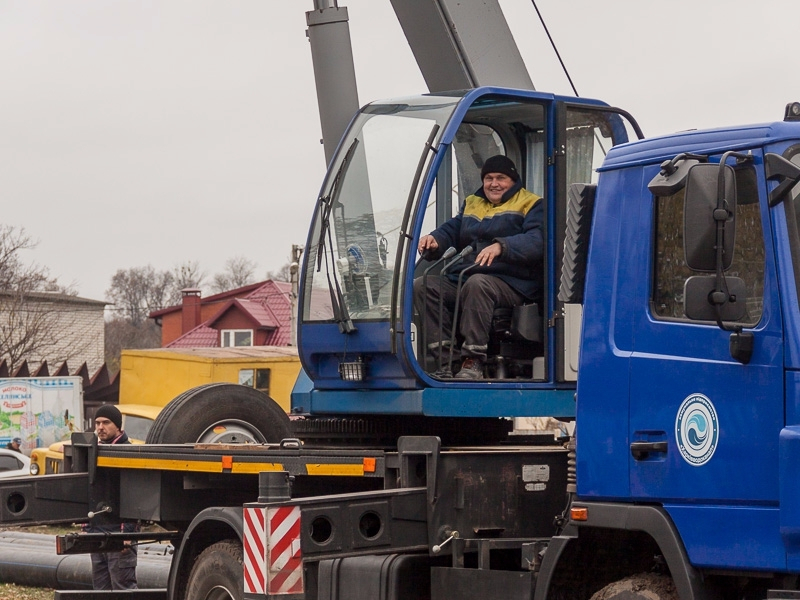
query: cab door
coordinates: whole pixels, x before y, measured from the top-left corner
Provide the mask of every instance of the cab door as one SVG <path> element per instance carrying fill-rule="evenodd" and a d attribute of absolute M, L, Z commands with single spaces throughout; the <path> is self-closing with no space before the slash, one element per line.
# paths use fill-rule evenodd
<path fill-rule="evenodd" d="M 693 563 L 708 565 L 771 567 L 781 564 L 780 544 L 773 544 L 778 533 L 776 504 L 778 500 L 778 437 L 783 425 L 782 326 L 772 246 L 764 243 L 770 228 L 766 199 L 766 183 L 753 165 L 761 163 L 757 156 L 747 167 L 737 170 L 736 236 L 732 264 L 725 274 L 743 279 L 746 290 L 746 314 L 737 324 L 753 335 L 753 355 L 746 364 L 731 357 L 731 334 L 710 321 L 692 321 L 684 314 L 684 285 L 692 273 L 685 264 L 683 230 L 684 189 L 665 197 L 656 197 L 638 217 L 641 230 L 652 229 L 650 251 L 630 260 L 641 261 L 642 273 L 651 272 L 651 283 L 637 287 L 636 311 L 633 322 L 633 351 L 630 361 L 629 480 L 631 500 L 663 502 L 678 527 Z M 752 552 L 736 552 L 743 544 L 752 548 Z"/>

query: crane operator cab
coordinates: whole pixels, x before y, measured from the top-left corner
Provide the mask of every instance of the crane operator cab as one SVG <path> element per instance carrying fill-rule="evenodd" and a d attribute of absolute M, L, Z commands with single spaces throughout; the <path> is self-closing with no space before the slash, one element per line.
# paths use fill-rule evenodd
<path fill-rule="evenodd" d="M 642 136 L 638 126 L 627 113 L 593 100 L 560 97 L 537 92 L 478 87 L 468 91 L 431 94 L 375 102 L 364 107 L 353 120 L 332 161 L 320 193 L 304 257 L 300 294 L 298 345 L 304 369 L 314 388 L 294 411 L 316 413 L 352 412 L 449 416 L 503 416 L 545 412 L 551 415 L 572 411 L 580 314 L 568 315 L 557 299 L 567 210 L 567 188 L 572 183 L 593 184 L 607 148 Z M 466 198 L 482 187 L 481 169 L 486 159 L 500 154 L 514 161 L 523 187 L 540 198 L 542 249 L 540 294 L 511 309 L 495 311 L 484 369 L 479 378 L 469 380 L 453 377 L 458 368 L 459 332 L 427 327 L 413 298 L 414 283 L 435 288 L 444 276 L 459 287 L 470 273 L 457 277 L 476 257 L 457 244 L 431 255 L 418 253 L 419 239 L 460 213 Z M 561 392 L 544 396 L 538 407 L 523 407 L 519 389 Z M 492 406 L 480 406 L 479 389 L 492 385 Z M 450 307 L 455 322 L 460 318 L 458 302 Z"/>

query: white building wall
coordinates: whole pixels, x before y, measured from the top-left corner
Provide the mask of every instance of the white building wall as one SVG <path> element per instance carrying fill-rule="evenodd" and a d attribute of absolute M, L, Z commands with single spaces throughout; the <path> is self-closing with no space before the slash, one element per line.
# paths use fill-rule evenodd
<path fill-rule="evenodd" d="M 62 311 L 57 311 L 57 329 L 61 335 L 61 339 L 54 346 L 52 353 L 54 357 L 61 356 L 67 357 L 70 367 L 73 371 L 86 362 L 89 374 L 93 375 L 104 364 L 104 308 L 100 306 L 84 306 L 74 305 Z M 51 358 L 45 357 L 51 366 L 57 366 Z"/>
<path fill-rule="evenodd" d="M 28 311 L 32 314 L 47 314 L 47 322 L 44 328 L 47 334 L 39 345 L 39 350 L 27 353 L 21 360 L 26 360 L 32 371 L 45 359 L 51 370 L 60 366 L 66 360 L 71 372 L 75 372 L 85 361 L 91 377 L 104 364 L 104 303 L 97 301 L 60 295 L 52 295 L 52 300 L 45 294 L 36 294 L 36 298 L 28 299 L 23 309 L 15 308 L 21 313 Z M 26 322 L 25 316 L 13 316 L 0 308 L 0 324 L 7 326 L 12 319 L 16 322 Z"/>

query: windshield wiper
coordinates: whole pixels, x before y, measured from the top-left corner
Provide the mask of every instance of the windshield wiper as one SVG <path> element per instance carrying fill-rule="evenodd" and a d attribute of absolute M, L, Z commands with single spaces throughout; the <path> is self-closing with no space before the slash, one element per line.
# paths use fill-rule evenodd
<path fill-rule="evenodd" d="M 354 152 L 359 140 L 355 138 L 346 152 L 333 180 L 328 195 L 319 198 L 321 224 L 317 252 L 317 272 L 321 271 L 323 258 L 330 252 L 331 265 L 326 258 L 325 263 L 326 273 L 334 318 L 338 325 L 341 333 L 349 334 L 356 331 L 349 314 L 337 275 L 333 242 L 330 227 L 330 220 L 333 209 L 337 204 L 341 206 L 338 200 L 341 188 L 341 182 L 350 164 Z M 333 271 L 333 279 L 330 278 Z"/>

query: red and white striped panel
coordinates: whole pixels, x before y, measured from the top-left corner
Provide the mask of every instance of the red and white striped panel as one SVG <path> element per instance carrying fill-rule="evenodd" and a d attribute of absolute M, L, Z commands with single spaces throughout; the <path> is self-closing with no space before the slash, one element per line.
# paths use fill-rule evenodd
<path fill-rule="evenodd" d="M 245 507 L 243 512 L 244 520 L 244 558 L 243 565 L 244 593 L 265 595 L 266 569 L 267 560 L 266 555 L 266 508 L 251 508 Z"/>
<path fill-rule="evenodd" d="M 268 594 L 272 595 L 283 594 L 298 594 L 304 592 L 301 548 L 300 541 L 300 518 L 301 512 L 299 507 L 268 508 L 267 515 L 268 543 L 267 553 L 268 569 Z"/>

